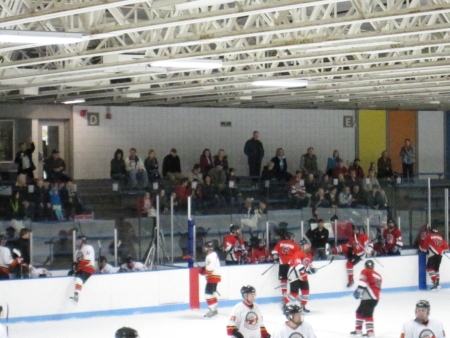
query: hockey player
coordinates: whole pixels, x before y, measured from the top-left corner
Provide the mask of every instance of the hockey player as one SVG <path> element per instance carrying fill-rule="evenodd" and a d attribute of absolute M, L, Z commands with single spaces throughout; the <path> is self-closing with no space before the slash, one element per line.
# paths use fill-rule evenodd
<path fill-rule="evenodd" d="M 120 268 L 119 272 L 132 272 L 147 271 L 148 269 L 143 263 L 139 262 L 136 261 L 133 257 L 129 256 L 128 256 L 125 261 L 125 263 L 120 266 Z"/>
<path fill-rule="evenodd" d="M 99 261 L 97 273 L 105 274 L 114 273 L 115 273 L 117 269 L 114 269 L 114 267 L 108 263 L 106 257 L 104 256 L 100 256 L 99 259 Z"/>
<path fill-rule="evenodd" d="M 83 235 L 79 235 L 77 238 L 76 243 L 78 250 L 76 254 L 77 260 L 75 264 L 75 270 L 74 274 L 75 278 L 75 289 L 74 296 L 70 298 L 76 303 L 78 303 L 79 297 L 79 293 L 81 292 L 83 284 L 89 279 L 92 274 L 94 274 L 95 270 L 94 263 L 95 265 L 95 252 L 92 246 L 87 243 L 87 237 Z"/>
<path fill-rule="evenodd" d="M 296 252 L 300 250 L 298 244 L 294 242 L 295 237 L 293 233 L 287 232 L 283 233 L 283 239 L 278 242 L 272 251 L 272 256 L 274 260 L 279 262 L 279 271 L 278 276 L 281 283 L 281 288 L 283 299 L 283 303 L 286 304 L 290 301 L 288 297 L 287 290 L 288 274 L 290 266 L 289 263 L 291 259 Z"/>
<path fill-rule="evenodd" d="M 268 262 L 272 260 L 268 249 L 266 248 L 265 243 L 263 239 L 259 239 L 257 242 L 256 246 L 252 249 L 251 253 L 249 256 L 250 263 L 261 263 Z"/>
<path fill-rule="evenodd" d="M 243 256 L 245 256 L 244 240 L 241 236 L 241 230 L 239 225 L 230 225 L 230 234 L 224 238 L 223 248 L 226 253 L 225 264 L 228 265 L 235 265 L 240 264 Z"/>
<path fill-rule="evenodd" d="M 439 270 L 442 258 L 442 256 L 449 248 L 447 243 L 442 236 L 438 233 L 437 229 L 432 228 L 429 234 L 425 238 L 423 242 L 419 248 L 423 253 L 430 253 L 427 261 L 426 270 L 430 277 L 433 284 L 430 290 L 433 291 L 440 289 L 439 280 L 440 282 L 440 275 Z"/>
<path fill-rule="evenodd" d="M 218 308 L 217 291 L 217 284 L 221 281 L 220 268 L 220 262 L 217 253 L 214 251 L 215 247 L 213 241 L 208 241 L 203 245 L 203 250 L 206 254 L 205 262 L 205 266 L 200 269 L 199 273 L 205 276 L 207 283 L 205 289 L 205 298 L 208 305 L 209 311 L 204 317 L 209 318 L 216 316 L 218 313 L 217 306 Z"/>
<path fill-rule="evenodd" d="M 362 327 L 365 321 L 366 333 L 366 337 L 374 337 L 374 326 L 373 313 L 379 299 L 381 290 L 382 278 L 374 269 L 374 264 L 373 260 L 367 260 L 365 263 L 365 269 L 362 270 L 360 278 L 358 282 L 358 287 L 354 292 L 355 299 L 361 299 L 360 304 L 356 311 L 356 318 L 355 331 L 350 332 L 351 336 L 362 336 Z"/>
<path fill-rule="evenodd" d="M 393 219 L 389 219 L 387 223 L 387 228 L 383 232 L 383 242 L 385 249 L 387 255 L 400 255 L 402 247 L 403 247 L 402 234 L 396 225 Z"/>
<path fill-rule="evenodd" d="M 256 294 L 255 287 L 248 285 L 241 288 L 241 294 L 244 300 L 244 301 L 234 306 L 227 327 L 227 335 L 236 338 L 271 338 L 265 327 L 262 314 L 258 306 L 254 301 Z"/>
<path fill-rule="evenodd" d="M 340 254 L 342 253 L 347 254 L 348 259 L 346 265 L 347 269 L 348 279 L 347 287 L 351 287 L 354 283 L 353 274 L 353 267 L 363 259 L 367 251 L 371 253 L 373 252 L 373 247 L 368 236 L 365 234 L 359 234 L 359 230 L 356 226 L 352 224 L 353 236 L 349 238 L 347 243 L 339 246 L 332 249 L 332 254 Z"/>
<path fill-rule="evenodd" d="M 288 338 L 292 337 L 311 338 L 316 338 L 316 336 L 311 325 L 304 321 L 302 309 L 300 306 L 293 304 L 288 304 L 283 307 L 283 312 L 288 320 L 280 326 L 276 328 L 271 338 Z"/>
<path fill-rule="evenodd" d="M 442 322 L 438 320 L 431 319 L 429 318 L 430 310 L 430 303 L 426 300 L 419 300 L 416 304 L 415 313 L 416 317 L 414 320 L 410 320 L 404 323 L 402 330 L 400 338 L 432 337 L 433 338 L 444 338 L 446 337 Z"/>
<path fill-rule="evenodd" d="M 297 302 L 303 307 L 303 312 L 307 313 L 311 312 L 305 308 L 309 298 L 309 289 L 308 274 L 313 274 L 317 271 L 312 265 L 313 257 L 311 253 L 311 244 L 305 239 L 300 240 L 300 250 L 295 253 L 289 263 L 290 267 L 288 275 L 290 283 L 290 292 L 289 296 L 290 304 Z M 299 290 L 301 294 L 299 296 Z"/>
<path fill-rule="evenodd" d="M 14 259 L 13 258 L 9 247 L 5 247 L 7 239 L 5 235 L 0 235 L 0 280 L 10 279 L 9 272 L 10 269 L 15 267 L 19 265 L 23 262 L 23 258 L 18 250 L 14 249 L 14 251 L 18 257 Z"/>

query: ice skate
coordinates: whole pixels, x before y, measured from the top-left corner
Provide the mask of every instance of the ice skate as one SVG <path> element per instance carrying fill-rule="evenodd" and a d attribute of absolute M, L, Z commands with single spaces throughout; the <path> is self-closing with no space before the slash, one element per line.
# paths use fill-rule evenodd
<path fill-rule="evenodd" d="M 70 297 L 71 300 L 76 304 L 78 304 L 79 296 L 77 292 L 75 292 L 73 297 Z"/>
<path fill-rule="evenodd" d="M 361 336 L 366 337 L 375 337 L 375 334 L 373 333 L 367 333 L 369 334 L 364 334 Z"/>
<path fill-rule="evenodd" d="M 302 306 L 303 312 L 306 313 L 310 313 L 310 310 L 306 309 L 306 307 L 304 306 Z"/>
<path fill-rule="evenodd" d="M 434 282 L 432 288 L 431 286 L 430 291 L 437 291 L 441 288 L 439 284 L 439 282 Z"/>
<path fill-rule="evenodd" d="M 215 310 L 209 309 L 209 312 L 204 315 L 205 316 L 203 317 L 208 319 L 213 317 L 217 315 L 218 314 L 217 310 Z"/>
<path fill-rule="evenodd" d="M 358 330 L 350 332 L 350 336 L 353 337 L 360 337 L 362 336 L 362 332 L 361 330 Z"/>

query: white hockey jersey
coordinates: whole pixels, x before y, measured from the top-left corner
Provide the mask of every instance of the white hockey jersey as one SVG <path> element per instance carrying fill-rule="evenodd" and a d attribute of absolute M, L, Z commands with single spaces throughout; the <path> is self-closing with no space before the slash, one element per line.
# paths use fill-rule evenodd
<path fill-rule="evenodd" d="M 401 338 L 419 338 L 423 337 L 440 338 L 446 338 L 442 322 L 437 320 L 429 319 L 427 324 L 420 323 L 414 320 L 407 321 L 403 326 L 401 336 Z"/>
<path fill-rule="evenodd" d="M 13 262 L 13 260 L 10 249 L 7 247 L 0 246 L 0 267 L 2 267 L 8 269 L 10 264 L 14 263 Z"/>
<path fill-rule="evenodd" d="M 316 338 L 316 336 L 310 324 L 306 322 L 303 322 L 300 326 L 295 329 L 295 330 L 288 326 L 287 323 L 284 323 L 275 329 L 274 333 L 272 334 L 271 338 L 288 338 L 292 337 L 305 338 Z"/>
<path fill-rule="evenodd" d="M 131 268 L 125 263 L 121 265 L 121 269 L 123 269 L 127 271 L 128 272 L 144 271 L 148 270 L 146 266 L 143 263 L 139 262 L 134 262 L 134 264 L 132 268 Z"/>
<path fill-rule="evenodd" d="M 246 338 L 260 338 L 265 336 L 266 332 L 263 320 L 262 314 L 257 304 L 254 303 L 252 307 L 250 307 L 243 302 L 241 302 L 235 305 L 231 313 L 227 327 L 227 331 L 228 335 L 232 335 L 233 328 L 235 328 Z"/>
<path fill-rule="evenodd" d="M 99 269 L 98 273 L 105 274 L 113 273 L 117 272 L 118 268 L 114 268 L 113 266 L 108 263 L 103 267 L 104 268 Z"/>
<path fill-rule="evenodd" d="M 95 252 L 92 246 L 87 244 L 85 244 L 78 250 L 76 255 L 78 263 L 78 270 L 86 272 L 92 274 L 95 272 Z"/>

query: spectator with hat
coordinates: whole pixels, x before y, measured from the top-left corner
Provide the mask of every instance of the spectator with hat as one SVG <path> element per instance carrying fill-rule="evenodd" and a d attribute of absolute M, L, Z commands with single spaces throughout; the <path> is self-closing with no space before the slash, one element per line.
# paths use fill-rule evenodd
<path fill-rule="evenodd" d="M 47 175 L 47 180 L 51 182 L 56 182 L 61 181 L 66 182 L 71 178 L 64 173 L 66 169 L 66 165 L 64 161 L 60 156 L 60 150 L 54 149 L 51 156 L 46 159 L 44 165 L 44 170 Z"/>
<path fill-rule="evenodd" d="M 163 176 L 167 178 L 171 181 L 180 180 L 182 177 L 181 170 L 181 166 L 180 159 L 175 148 L 172 148 L 167 156 L 164 157 L 163 162 L 162 172 Z"/>

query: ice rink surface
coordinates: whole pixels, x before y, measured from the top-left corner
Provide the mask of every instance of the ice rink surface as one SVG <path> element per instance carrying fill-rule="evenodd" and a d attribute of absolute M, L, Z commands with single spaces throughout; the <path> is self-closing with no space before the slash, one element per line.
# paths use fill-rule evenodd
<path fill-rule="evenodd" d="M 202 317 L 207 311 L 206 309 L 159 313 L 120 316 L 100 317 L 95 317 L 88 319 L 77 319 L 29 323 L 23 322 L 9 323 L 9 338 L 113 338 L 116 330 L 123 326 L 128 326 L 138 330 L 140 338 L 165 338 L 180 337 L 207 338 L 226 337 L 226 327 L 231 307 L 221 307 L 219 302 L 219 314 L 216 318 L 207 320 Z M 382 294 L 374 315 L 376 337 L 391 338 L 399 338 L 402 326 L 406 320 L 414 318 L 415 303 L 421 299 L 429 300 L 431 305 L 431 318 L 438 319 L 443 322 L 448 335 L 450 331 L 450 289 L 446 288 L 436 292 L 424 291 L 404 292 L 400 293 L 386 292 Z M 354 314 L 359 302 L 353 298 L 350 291 L 348 296 L 338 298 L 311 300 L 307 307 L 312 312 L 305 316 L 305 320 L 311 323 L 315 331 L 317 338 L 332 338 L 349 337 L 349 332 L 354 330 Z M 261 305 L 265 323 L 269 333 L 277 326 L 284 322 L 285 318 L 282 314 L 280 305 L 275 303 Z"/>

